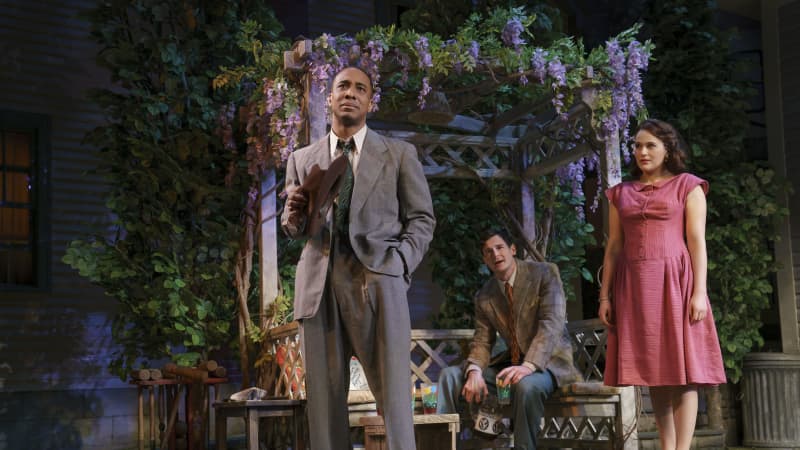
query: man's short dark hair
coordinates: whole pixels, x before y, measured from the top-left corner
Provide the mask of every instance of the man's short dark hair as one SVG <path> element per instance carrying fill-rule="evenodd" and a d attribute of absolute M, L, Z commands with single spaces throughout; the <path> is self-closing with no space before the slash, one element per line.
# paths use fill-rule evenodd
<path fill-rule="evenodd" d="M 482 232 L 480 236 L 481 247 L 491 238 L 495 236 L 499 236 L 509 247 L 514 244 L 513 239 L 507 229 L 503 227 L 495 226 L 487 229 Z"/>
<path fill-rule="evenodd" d="M 369 80 L 369 86 L 372 94 L 374 94 L 376 88 L 375 83 L 372 77 L 366 70 L 359 66 L 355 65 L 347 65 L 338 70 L 330 80 L 328 88 L 329 88 L 329 92 L 334 87 L 332 86 L 334 81 L 339 74 L 345 70 L 350 69 L 355 69 L 362 72 Z"/>

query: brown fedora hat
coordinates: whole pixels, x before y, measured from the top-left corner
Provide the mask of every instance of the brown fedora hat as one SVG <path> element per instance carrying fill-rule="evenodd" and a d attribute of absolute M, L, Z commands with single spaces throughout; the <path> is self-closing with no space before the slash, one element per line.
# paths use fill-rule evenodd
<path fill-rule="evenodd" d="M 300 188 L 305 190 L 309 195 L 307 214 L 308 221 L 306 230 L 309 236 L 313 236 L 320 231 L 321 226 L 334 199 L 338 194 L 338 188 L 339 182 L 347 167 L 349 161 L 346 156 L 342 155 L 335 158 L 327 169 L 320 169 L 318 165 L 313 165 Z"/>

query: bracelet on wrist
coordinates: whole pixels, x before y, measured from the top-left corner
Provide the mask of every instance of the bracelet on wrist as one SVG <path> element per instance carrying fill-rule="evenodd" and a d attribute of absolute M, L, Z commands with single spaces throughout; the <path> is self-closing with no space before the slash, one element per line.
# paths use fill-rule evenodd
<path fill-rule="evenodd" d="M 610 302 L 609 298 L 605 297 L 603 298 L 599 298 L 599 300 L 598 301 L 602 303 L 602 302 L 606 301 L 604 302 L 609 302 L 610 304 Z"/>

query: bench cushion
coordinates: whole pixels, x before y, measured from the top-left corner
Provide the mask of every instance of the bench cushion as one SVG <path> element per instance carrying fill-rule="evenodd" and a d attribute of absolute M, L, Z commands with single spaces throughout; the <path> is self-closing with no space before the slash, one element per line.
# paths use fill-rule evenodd
<path fill-rule="evenodd" d="M 370 390 L 348 390 L 348 405 L 371 403 L 375 403 L 374 396 Z"/>
<path fill-rule="evenodd" d="M 622 393 L 622 388 L 610 386 L 607 386 L 600 382 L 577 382 L 562 386 L 561 386 L 557 392 L 558 395 L 566 396 L 575 395 L 617 395 Z"/>

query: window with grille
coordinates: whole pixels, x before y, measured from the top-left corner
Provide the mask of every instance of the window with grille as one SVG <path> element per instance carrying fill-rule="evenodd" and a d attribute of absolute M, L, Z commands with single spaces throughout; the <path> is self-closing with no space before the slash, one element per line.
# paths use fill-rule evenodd
<path fill-rule="evenodd" d="M 4 111 L 0 111 L 0 287 L 43 288 L 47 286 L 47 272 L 49 248 L 46 244 L 49 240 L 48 229 L 44 217 L 47 195 L 46 169 L 49 134 L 49 118 L 43 115 Z"/>

